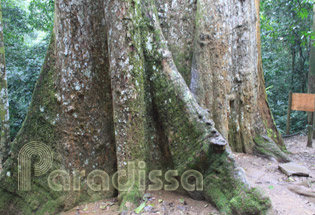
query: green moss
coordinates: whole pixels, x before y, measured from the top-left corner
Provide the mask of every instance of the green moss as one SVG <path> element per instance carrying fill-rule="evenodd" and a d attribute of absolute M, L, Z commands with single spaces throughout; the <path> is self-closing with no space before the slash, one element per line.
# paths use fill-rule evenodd
<path fill-rule="evenodd" d="M 4 211 L 3 211 L 10 203 L 14 198 L 13 197 L 13 196 L 7 193 L 0 190 L 0 214 L 4 214 Z"/>
<path fill-rule="evenodd" d="M 243 182 L 241 178 L 235 170 L 235 166 L 233 160 L 229 156 L 227 152 L 221 154 L 213 155 L 211 159 L 211 164 L 209 168 L 205 174 L 204 183 L 204 194 L 207 200 L 211 202 L 219 209 L 221 214 L 232 215 L 242 215 L 246 214 L 251 215 L 261 215 L 266 214 L 271 206 L 270 200 L 261 193 L 254 189 L 249 189 Z"/>
<path fill-rule="evenodd" d="M 56 116 L 60 109 L 58 102 L 55 95 L 56 94 L 54 82 L 56 73 L 55 69 L 54 46 L 54 35 L 52 35 L 51 43 L 48 49 L 45 61 L 40 75 L 35 87 L 33 96 L 28 113 L 22 127 L 13 143 L 11 145 L 12 156 L 7 161 L 4 167 L 3 173 L 10 172 L 12 177 L 6 177 L 6 175 L 2 174 L 0 180 L 0 192 L 3 192 L 8 201 L 3 201 L 8 205 L 5 207 L 0 207 L 0 209 L 10 207 L 10 205 L 14 205 L 14 209 L 7 212 L 12 214 L 12 210 L 16 210 L 16 214 L 23 210 L 23 214 L 45 214 L 37 211 L 47 211 L 49 207 L 49 214 L 54 214 L 61 204 L 57 205 L 58 201 L 56 201 L 62 194 L 49 189 L 47 182 L 47 176 L 37 177 L 32 178 L 32 191 L 20 191 L 17 189 L 18 183 L 17 158 L 19 151 L 23 145 L 31 141 L 39 141 L 45 143 L 53 149 L 56 147 L 56 143 L 60 138 L 60 132 L 54 122 Z M 58 168 L 59 164 L 57 160 L 53 164 L 53 168 Z M 45 111 L 40 111 L 42 107 Z"/>
<path fill-rule="evenodd" d="M 193 52 L 189 48 L 186 44 L 186 47 L 179 47 L 181 48 L 175 47 L 169 47 L 170 50 L 173 54 L 174 52 L 173 56 L 174 62 L 179 72 L 183 77 L 185 81 L 188 86 L 190 85 L 191 77 L 191 64 Z"/>
<path fill-rule="evenodd" d="M 263 122 L 263 123 L 267 132 L 268 137 L 274 140 L 277 140 L 278 136 L 277 132 L 275 131 L 271 128 L 269 128 L 268 123 L 265 119 Z M 273 121 L 273 116 L 272 119 Z"/>
<path fill-rule="evenodd" d="M 271 157 L 274 155 L 268 150 L 267 149 L 267 145 L 264 143 L 266 142 L 263 137 L 259 136 L 256 136 L 254 139 L 254 140 L 256 144 L 255 148 L 258 153 L 264 155 L 266 155 Z"/>
<path fill-rule="evenodd" d="M 270 137 L 268 140 L 268 138 L 258 135 L 254 138 L 254 140 L 255 144 L 254 149 L 255 152 L 261 155 L 269 157 L 269 158 L 272 157 L 276 158 L 278 161 L 283 162 L 288 162 L 289 160 L 289 159 L 285 153 L 276 145 Z"/>
<path fill-rule="evenodd" d="M 124 211 L 129 210 L 134 208 L 138 205 L 139 201 L 141 198 L 143 194 L 136 189 L 132 189 L 134 190 L 124 193 L 122 193 L 120 197 L 121 199 L 120 207 L 120 211 Z"/>
<path fill-rule="evenodd" d="M 231 199 L 230 203 L 233 214 L 238 215 L 236 214 L 242 215 L 244 214 L 249 215 L 253 215 L 266 214 L 268 210 L 271 206 L 271 200 L 267 198 L 263 198 L 260 193 L 258 193 L 256 189 L 251 189 L 250 192 L 245 192 L 241 190 L 239 191 L 239 195 Z"/>
<path fill-rule="evenodd" d="M 4 47 L 0 47 L 0 54 L 4 55 L 5 53 L 5 48 Z"/>
<path fill-rule="evenodd" d="M 55 86 L 54 82 L 56 73 L 55 69 L 54 46 L 54 36 L 52 33 L 51 41 L 41 73 L 35 87 L 32 100 L 30 106 L 28 113 L 20 131 L 19 132 L 13 145 L 12 151 L 18 153 L 22 145 L 30 141 L 40 141 L 54 148 L 56 140 L 60 138 L 58 136 L 60 131 L 58 131 L 57 127 L 54 123 L 55 118 L 60 109 L 56 96 Z M 39 111 L 42 107 L 45 111 Z"/>
<path fill-rule="evenodd" d="M 38 215 L 43 215 L 47 214 L 47 215 L 55 213 L 56 211 L 60 211 L 63 205 L 63 203 L 65 200 L 65 198 L 63 197 L 61 197 L 55 200 L 50 200 L 41 207 L 42 208 L 35 213 Z"/>

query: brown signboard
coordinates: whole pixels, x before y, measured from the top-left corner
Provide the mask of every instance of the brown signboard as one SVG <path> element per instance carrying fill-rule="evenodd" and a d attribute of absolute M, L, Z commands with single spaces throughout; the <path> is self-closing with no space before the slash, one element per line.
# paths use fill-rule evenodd
<path fill-rule="evenodd" d="M 292 96 L 292 103 L 291 108 L 292 110 L 301 111 L 314 112 L 315 110 L 315 94 L 307 94 L 297 93 L 293 93 Z"/>

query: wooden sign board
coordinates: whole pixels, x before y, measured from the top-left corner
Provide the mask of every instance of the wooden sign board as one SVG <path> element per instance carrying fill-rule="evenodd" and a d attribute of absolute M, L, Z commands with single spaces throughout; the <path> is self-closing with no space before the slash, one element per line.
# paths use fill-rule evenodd
<path fill-rule="evenodd" d="M 311 112 L 315 112 L 315 94 L 309 94 L 297 93 L 293 93 L 292 96 L 292 101 L 291 110 L 302 111 Z"/>
<path fill-rule="evenodd" d="M 290 118 L 291 110 L 313 112 L 313 128 L 315 131 L 315 94 L 311 94 L 295 93 L 290 92 L 289 96 L 288 107 L 287 121 L 286 134 L 289 135 L 290 131 Z"/>

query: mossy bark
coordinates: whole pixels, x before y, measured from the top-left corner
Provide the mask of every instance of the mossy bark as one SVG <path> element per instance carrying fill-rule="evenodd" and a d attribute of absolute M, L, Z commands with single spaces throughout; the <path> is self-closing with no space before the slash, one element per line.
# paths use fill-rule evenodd
<path fill-rule="evenodd" d="M 200 46 L 212 35 L 199 36 L 210 22 L 205 17 L 205 4 L 213 11 L 217 9 L 206 1 L 189 2 L 186 18 L 179 20 L 173 16 L 169 17 L 170 22 L 179 22 L 178 26 L 186 26 L 185 31 L 175 30 L 180 38 L 177 42 L 173 33 L 165 37 L 172 26 L 165 27 L 158 16 L 164 1 L 156 2 L 152 0 L 135 1 L 93 0 L 56 0 L 56 7 L 54 31 L 41 74 L 35 89 L 32 102 L 26 119 L 12 146 L 12 154 L 6 163 L 0 179 L 0 214 L 52 214 L 88 200 L 94 200 L 98 197 L 114 196 L 117 192 L 112 186 L 108 192 L 97 192 L 87 189 L 86 174 L 81 181 L 82 191 L 74 190 L 59 192 L 52 191 L 47 184 L 48 174 L 32 178 L 32 190 L 28 192 L 17 190 L 18 151 L 29 141 L 39 141 L 44 143 L 55 152 L 55 158 L 51 170 L 60 169 L 70 173 L 74 171 L 88 174 L 94 170 L 105 170 L 111 177 L 117 169 L 118 176 L 131 175 L 132 170 L 142 169 L 147 172 L 156 169 L 166 170 L 175 169 L 180 176 L 187 170 L 198 170 L 203 176 L 204 189 L 200 191 L 188 191 L 192 197 L 206 199 L 213 204 L 224 214 L 266 214 L 271 208 L 270 200 L 254 189 L 247 183 L 244 171 L 236 166 L 230 147 L 224 137 L 229 134 L 228 130 L 220 134 L 211 118 L 218 120 L 224 111 L 205 110 L 200 104 L 188 87 L 186 70 L 178 69 L 179 64 L 190 65 L 196 70 L 210 68 L 215 75 L 215 70 L 229 67 L 231 62 L 216 57 L 222 51 L 228 56 L 230 43 L 224 35 L 218 43 L 209 43 L 221 49 L 213 52 Z M 131 178 L 122 177 L 119 193 L 122 211 L 133 208 L 144 193 L 146 179 L 137 170 L 134 176 L 135 184 Z M 211 84 L 225 84 L 223 73 L 211 80 Z M 183 54 L 183 50 L 176 47 L 186 43 L 190 44 L 184 58 L 178 57 Z M 217 97 L 214 106 L 218 107 L 226 103 L 225 97 Z M 172 13 L 177 14 L 181 7 L 174 4 Z M 217 23 L 223 21 L 223 17 L 214 17 Z M 221 95 L 226 89 L 225 85 L 223 90 L 215 89 Z M 230 11 L 224 6 L 224 17 Z M 193 23 L 193 27 L 187 25 L 183 20 Z M 135 162 L 135 166 L 127 166 L 130 161 Z M 207 56 L 211 57 L 211 62 L 205 62 Z M 182 37 L 187 30 L 189 38 Z M 205 95 L 210 99 L 217 94 Z M 249 90 L 257 90 L 252 85 Z M 229 27 L 224 27 L 225 31 L 229 31 Z M 243 90 L 242 86 L 234 90 Z M 242 92 L 234 92 L 241 96 Z M 170 6 L 171 1 L 165 1 Z M 190 41 L 194 36 L 195 42 Z"/>
<path fill-rule="evenodd" d="M 126 210 L 134 208 L 144 193 L 145 188 L 141 188 L 138 171 L 134 172 L 133 176 L 126 178 L 131 171 L 129 162 L 135 162 L 136 167 L 141 161 L 145 161 L 146 121 L 145 87 L 144 88 L 145 74 L 145 70 L 143 53 L 141 45 L 140 28 L 140 23 L 141 12 L 138 4 L 132 4 L 132 1 L 106 1 L 106 9 L 108 28 L 109 60 L 111 79 L 113 103 L 113 110 L 116 150 L 118 175 L 125 178 L 120 180 L 118 187 L 120 191 L 119 199 L 121 200 L 121 210 Z M 127 189 L 122 189 L 126 184 L 130 184 Z"/>
<path fill-rule="evenodd" d="M 152 50 L 145 46 L 145 52 L 146 60 L 152 68 L 149 68 L 153 100 L 156 104 L 160 119 L 163 123 L 168 140 L 168 144 L 172 157 L 174 167 L 180 174 L 189 169 L 194 169 L 199 171 L 203 174 L 205 187 L 202 192 L 187 192 L 193 197 L 204 198 L 215 205 L 219 209 L 222 214 L 264 214 L 268 213 L 271 205 L 270 200 L 249 186 L 246 180 L 245 173 L 241 169 L 236 167 L 235 162 L 230 149 L 222 135 L 216 130 L 207 110 L 202 108 L 198 103 L 188 88 L 183 78 L 178 71 L 161 29 L 153 1 L 148 1 L 144 4 L 145 12 L 150 19 L 145 19 L 148 23 L 148 27 L 149 37 L 153 36 L 155 46 Z"/>
<path fill-rule="evenodd" d="M 0 2 L 0 119 L 1 125 L 0 123 L 1 128 L 0 133 L 1 131 L 0 140 L 0 165 L 5 162 L 9 155 L 10 133 L 9 111 L 8 89 L 7 84 L 6 66 L 5 61 L 5 50 L 3 34 L 2 14 L 1 5 L 1 0 Z"/>
<path fill-rule="evenodd" d="M 155 4 L 157 8 L 158 16 L 163 34 L 168 43 L 169 50 L 173 53 L 174 62 L 178 70 L 183 77 L 187 85 L 189 86 L 191 81 L 191 71 L 192 59 L 194 43 L 195 19 L 196 15 L 196 1 L 187 1 L 179 0 L 181 1 L 165 0 L 156 0 Z"/>

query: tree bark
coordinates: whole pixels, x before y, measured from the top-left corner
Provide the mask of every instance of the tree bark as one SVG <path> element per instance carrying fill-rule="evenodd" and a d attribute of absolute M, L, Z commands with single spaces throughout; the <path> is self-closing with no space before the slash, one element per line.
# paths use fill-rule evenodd
<path fill-rule="evenodd" d="M 12 146 L 12 154 L 5 164 L 0 179 L 0 214 L 37 214 L 54 213 L 71 207 L 83 201 L 114 196 L 117 191 L 111 186 L 108 192 L 98 192 L 88 189 L 86 175 L 96 170 L 103 170 L 118 180 L 119 197 L 122 211 L 133 208 L 144 193 L 146 180 L 139 169 L 147 172 L 158 169 L 165 171 L 175 169 L 179 177 L 187 170 L 198 170 L 203 176 L 204 190 L 187 191 L 192 197 L 205 199 L 212 203 L 224 214 L 268 214 L 271 206 L 270 200 L 248 184 L 243 170 L 236 166 L 230 147 L 225 138 L 230 137 L 232 149 L 253 152 L 255 147 L 262 151 L 266 149 L 270 155 L 285 156 L 275 145 L 271 145 L 272 140 L 255 131 L 270 124 L 262 122 L 271 116 L 266 100 L 262 78 L 261 62 L 254 53 L 258 51 L 254 2 L 234 1 L 209 2 L 202 0 L 185 2 L 185 8 L 173 1 L 159 1 L 145 0 L 141 1 L 91 0 L 56 0 L 54 31 L 43 68 L 35 89 L 31 105 L 26 119 Z M 60 192 L 50 190 L 47 184 L 48 173 L 41 176 L 32 176 L 32 190 L 26 192 L 17 189 L 19 150 L 31 141 L 41 141 L 55 152 L 51 170 L 63 169 L 66 175 L 74 172 L 82 174 L 81 191 L 71 189 Z M 188 87 L 190 76 L 186 68 L 192 65 L 191 84 L 195 97 Z M 177 15 L 186 8 L 183 17 Z M 232 17 L 237 18 L 237 23 L 232 24 Z M 258 104 L 262 105 L 264 112 L 257 108 Z M 170 23 L 176 23 L 175 29 Z M 133 166 L 127 163 L 135 162 Z"/>
<path fill-rule="evenodd" d="M 259 1 L 213 1 L 209 2 L 200 0 L 197 6 L 196 30 L 192 71 L 191 89 L 202 106 L 210 110 L 212 118 L 215 122 L 217 128 L 229 142 L 232 149 L 238 152 L 253 153 L 253 152 L 266 155 L 269 157 L 275 157 L 279 160 L 284 161 L 288 160 L 286 155 L 279 150 L 277 146 L 284 147 L 281 136 L 274 124 L 272 116 L 268 105 L 264 82 L 260 49 Z M 210 10 L 212 15 L 207 15 Z"/>
<path fill-rule="evenodd" d="M 37 214 L 54 213 L 62 208 L 69 209 L 79 202 L 94 199 L 116 196 L 117 191 L 112 187 L 106 192 L 96 192 L 87 189 L 86 176 L 94 170 L 99 169 L 105 171 L 111 176 L 116 171 L 115 138 L 114 133 L 112 100 L 107 47 L 107 43 L 104 7 L 104 2 L 100 0 L 94 1 L 55 1 L 55 24 L 51 40 L 43 67 L 35 88 L 31 104 L 26 118 L 20 131 L 12 144 L 12 155 L 6 162 L 1 173 L 1 193 L 0 214 Z M 47 183 L 48 174 L 38 177 L 32 176 L 31 185 L 31 191 L 18 190 L 18 158 L 21 148 L 31 141 L 42 142 L 54 151 L 54 161 L 50 170 L 64 170 L 72 177 L 74 172 L 81 172 L 86 177 L 82 177 L 81 191 L 75 191 L 71 186 L 71 191 L 58 192 L 50 189 Z"/>
<path fill-rule="evenodd" d="M 8 91 L 7 84 L 7 77 L 6 73 L 5 56 L 5 50 L 3 34 L 3 29 L 2 18 L 1 5 L 0 6 L 0 115 L 1 125 L 0 146 L 0 165 L 5 162 L 9 155 L 10 143 L 10 132 L 9 111 Z M 1 0 L 0 3 L 1 4 Z"/>

